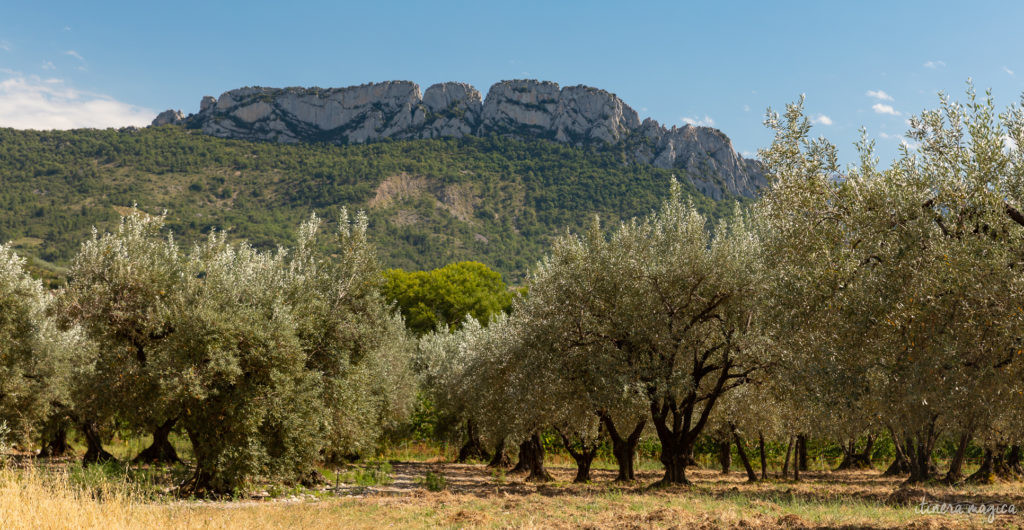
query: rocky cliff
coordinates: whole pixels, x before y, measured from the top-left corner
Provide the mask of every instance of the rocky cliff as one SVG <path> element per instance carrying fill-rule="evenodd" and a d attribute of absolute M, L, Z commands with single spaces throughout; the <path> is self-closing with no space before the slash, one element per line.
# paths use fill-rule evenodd
<path fill-rule="evenodd" d="M 407 81 L 394 81 L 341 88 L 283 88 L 248 87 L 227 91 L 218 98 L 202 97 L 199 113 L 183 117 L 179 111 L 167 110 L 154 120 L 153 126 L 181 123 L 218 137 L 288 143 L 300 142 L 361 143 L 384 139 L 406 139 L 498 135 L 545 139 L 574 145 L 603 144 L 623 146 L 637 163 L 648 163 L 661 168 L 682 170 L 704 194 L 717 199 L 729 194 L 753 197 L 766 182 L 758 163 L 737 155 L 728 137 L 714 128 L 689 126 L 666 128 L 650 118 L 641 122 L 637 112 L 612 93 L 586 86 L 559 87 L 556 83 L 532 80 L 514 80 L 495 83 L 484 98 L 469 84 L 451 82 L 434 84 L 421 94 L 418 84 Z"/>

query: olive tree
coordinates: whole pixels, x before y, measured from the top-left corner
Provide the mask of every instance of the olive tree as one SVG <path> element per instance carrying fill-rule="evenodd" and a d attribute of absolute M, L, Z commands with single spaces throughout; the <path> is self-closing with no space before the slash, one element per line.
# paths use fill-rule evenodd
<path fill-rule="evenodd" d="M 501 275 L 480 262 L 459 262 L 429 271 L 408 272 L 398 269 L 385 270 L 383 291 L 386 297 L 397 305 L 409 329 L 419 335 L 434 332 L 441 333 L 456 329 L 470 318 L 486 325 L 494 316 L 508 310 L 514 296 L 502 280 Z M 459 451 L 457 462 L 464 462 L 471 458 L 490 458 L 478 435 L 477 421 L 465 417 L 460 407 L 450 408 L 444 405 L 455 405 L 442 395 L 433 395 L 438 391 L 445 393 L 443 387 L 428 383 L 423 389 L 421 405 L 432 407 L 438 412 L 437 431 L 447 430 L 464 424 L 466 439 Z M 502 458 L 500 449 L 497 458 Z"/>
<path fill-rule="evenodd" d="M 97 353 L 87 377 L 78 378 L 75 395 L 76 416 L 90 447 L 85 458 L 90 461 L 113 458 L 101 448 L 100 427 L 113 419 L 136 429 L 153 433 L 153 444 L 137 456 L 140 461 L 177 461 L 178 457 L 168 438 L 181 410 L 161 393 L 161 374 L 153 372 L 152 359 L 155 349 L 177 330 L 171 320 L 174 302 L 184 287 L 183 259 L 173 238 L 162 233 L 165 218 L 137 212 L 122 218 L 115 232 L 99 235 L 94 229 L 92 238 L 83 244 L 69 271 L 67 286 L 60 295 L 59 314 L 66 322 L 80 325 L 97 345 Z"/>
<path fill-rule="evenodd" d="M 545 416 L 544 422 L 557 428 L 570 454 L 578 464 L 577 481 L 589 481 L 589 469 L 601 439 L 608 435 L 619 467 L 617 481 L 629 481 L 635 478 L 633 467 L 636 448 L 648 419 L 649 410 L 647 398 L 640 386 L 629 380 L 626 372 L 610 370 L 600 362 L 613 346 L 607 339 L 614 331 L 616 315 L 625 308 L 619 303 L 630 299 L 624 291 L 630 286 L 622 282 L 611 265 L 617 258 L 618 249 L 611 245 L 596 218 L 583 236 L 568 235 L 556 240 L 549 254 L 529 276 L 528 296 L 516 301 L 511 318 L 518 321 L 523 343 L 532 346 L 521 353 L 529 357 L 524 366 L 534 385 L 520 398 L 531 413 Z"/>
<path fill-rule="evenodd" d="M 9 245 L 0 245 L 0 424 L 7 435 L 4 443 L 15 442 L 26 445 L 39 437 L 44 424 L 55 408 L 64 406 L 69 400 L 69 387 L 71 378 L 83 356 L 89 356 L 91 346 L 76 327 L 62 331 L 49 313 L 52 303 L 52 297 L 37 280 L 32 279 L 24 269 L 25 260 L 17 255 Z"/>
<path fill-rule="evenodd" d="M 1018 154 L 1004 147 L 1006 133 L 992 111 L 991 99 L 979 103 L 971 90 L 966 107 L 943 98 L 942 108 L 911 119 L 911 136 L 922 143 L 916 154 L 905 148 L 900 159 L 884 171 L 877 170 L 869 141 L 860 142 L 861 165 L 839 174 L 834 147 L 825 140 L 808 141 L 809 123 L 802 113 L 802 102 L 788 106 L 784 118 L 770 111 L 767 123 L 777 132 L 774 144 L 761 155 L 774 182 L 760 205 L 765 245 L 774 257 L 769 288 L 774 295 L 772 335 L 781 351 L 799 361 L 789 363 L 791 375 L 811 387 L 814 407 L 837 407 L 856 426 L 874 420 L 889 427 L 899 454 L 906 456 L 913 482 L 934 477 L 931 455 L 939 436 L 951 430 L 980 428 L 965 419 L 980 419 L 967 404 L 1009 390 L 1022 363 L 1016 359 L 1021 332 L 1024 278 L 1019 274 L 1022 237 L 1018 200 L 1020 186 Z M 838 386 L 843 393 L 813 391 Z M 847 411 L 862 406 L 860 417 Z"/>
<path fill-rule="evenodd" d="M 392 310 L 382 294 L 379 283 L 380 269 L 373 247 L 367 239 L 367 218 L 362 213 L 352 220 L 343 209 L 336 229 L 331 233 L 323 230 L 322 221 L 314 215 L 300 227 L 296 249 L 289 257 L 284 301 L 291 307 L 296 323 L 296 332 L 305 355 L 307 368 L 315 371 L 320 379 L 322 405 L 329 419 L 325 452 L 329 459 L 362 455 L 373 449 L 385 431 L 395 426 L 407 416 L 412 405 L 417 382 L 412 372 L 411 356 L 416 344 L 406 329 L 400 315 Z"/>
<path fill-rule="evenodd" d="M 174 299 L 170 321 L 176 332 L 160 343 L 154 363 L 159 371 L 162 391 L 181 411 L 181 424 L 193 442 L 197 470 L 185 486 L 187 491 L 222 493 L 244 487 L 255 476 L 306 482 L 317 479 L 313 464 L 322 456 L 331 459 L 364 454 L 375 447 L 384 431 L 406 416 L 415 386 L 409 364 L 412 342 L 398 314 L 392 312 L 378 290 L 379 273 L 373 251 L 366 238 L 366 217 L 360 214 L 353 223 L 343 212 L 335 237 L 321 237 L 321 221 L 314 216 L 300 228 L 296 251 L 261 252 L 244 243 L 230 244 L 222 233 L 213 232 L 205 243 L 197 244 L 183 265 L 185 283 Z"/>
<path fill-rule="evenodd" d="M 621 224 L 608 235 L 595 225 L 585 237 L 569 235 L 559 242 L 531 280 L 525 302 L 513 309 L 513 320 L 519 320 L 529 361 L 506 361 L 501 376 L 526 383 L 517 399 L 529 403 L 544 401 L 549 388 L 560 388 L 573 399 L 567 402 L 547 401 L 574 411 L 590 411 L 576 417 L 585 421 L 590 413 L 610 417 L 614 412 L 626 427 L 621 431 L 642 432 L 635 405 L 645 406 L 662 446 L 661 460 L 665 467 L 664 484 L 687 483 L 685 470 L 695 444 L 721 395 L 739 385 L 766 362 L 758 330 L 756 294 L 759 273 L 757 241 L 739 213 L 720 223 L 712 234 L 708 220 L 682 199 L 679 183 L 673 183 L 670 198 L 653 215 Z M 534 414 L 544 423 L 546 414 Z"/>
<path fill-rule="evenodd" d="M 321 411 L 321 381 L 318 373 L 307 366 L 307 357 L 298 338 L 296 319 L 284 296 L 288 285 L 283 253 L 262 253 L 243 243 L 231 246 L 222 233 L 213 232 L 205 243 L 197 245 L 184 265 L 187 281 L 175 295 L 174 311 L 169 320 L 177 331 L 160 344 L 160 353 L 152 358 L 164 393 L 180 408 L 180 421 L 191 441 L 196 460 L 194 474 L 185 485 L 185 490 L 197 493 L 227 493 L 243 487 L 254 476 L 299 480 L 309 473 L 322 445 L 327 419 Z"/>

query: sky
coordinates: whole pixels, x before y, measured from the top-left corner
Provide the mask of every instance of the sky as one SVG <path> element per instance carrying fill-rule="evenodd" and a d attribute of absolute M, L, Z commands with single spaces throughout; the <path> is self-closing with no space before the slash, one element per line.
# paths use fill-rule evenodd
<path fill-rule="evenodd" d="M 640 114 L 669 126 L 689 123 L 717 127 L 732 138 L 736 150 L 750 157 L 772 140 L 762 123 L 766 107 L 779 108 L 805 94 L 807 111 L 816 124 L 813 132 L 837 143 L 844 163 L 856 158 L 852 146 L 862 125 L 875 140 L 883 161 L 896 155 L 911 115 L 937 106 L 939 90 L 962 100 L 969 77 L 980 91 L 991 88 L 1000 107 L 1019 101 L 1024 88 L 1024 2 L 951 1 L 903 2 L 617 2 L 591 1 L 417 2 L 261 1 L 83 2 L 5 0 L 0 6 L 0 126 L 39 129 L 147 125 L 160 110 L 171 108 L 197 113 L 201 97 L 248 85 L 340 87 L 387 80 L 411 80 L 424 89 L 435 82 L 463 80 L 484 93 L 499 80 L 529 78 L 595 86 L 615 93 Z"/>

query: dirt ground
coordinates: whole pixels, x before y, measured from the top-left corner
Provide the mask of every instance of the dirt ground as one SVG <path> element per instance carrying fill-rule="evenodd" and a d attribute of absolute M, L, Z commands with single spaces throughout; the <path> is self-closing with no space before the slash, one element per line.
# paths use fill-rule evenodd
<path fill-rule="evenodd" d="M 747 483 L 745 473 L 734 471 L 726 476 L 716 470 L 696 469 L 687 471 L 692 487 L 652 488 L 662 473 L 655 471 L 639 472 L 635 484 L 614 484 L 615 471 L 594 469 L 592 484 L 570 484 L 576 470 L 568 467 L 548 467 L 556 481 L 549 483 L 527 483 L 522 475 L 503 475 L 481 465 L 440 463 L 392 462 L 392 484 L 364 487 L 334 484 L 323 487 L 325 493 L 388 509 L 400 506 L 424 506 L 441 516 L 443 523 L 456 526 L 539 527 L 582 526 L 596 528 L 719 527 L 893 527 L 937 528 L 966 527 L 1023 527 L 1024 516 L 1013 513 L 991 514 L 921 513 L 923 506 L 939 511 L 943 502 L 950 511 L 985 505 L 1024 507 L 1024 489 L 1021 484 L 950 487 L 945 486 L 905 487 L 902 478 L 883 477 L 878 471 L 804 472 L 799 482 L 774 477 L 755 483 Z M 443 492 L 428 492 L 422 483 L 428 472 L 445 477 L 446 486 Z"/>
<path fill-rule="evenodd" d="M 692 485 L 667 488 L 651 487 L 661 476 L 660 471 L 638 471 L 638 481 L 628 484 L 614 483 L 615 471 L 595 468 L 591 484 L 571 484 L 576 469 L 567 465 L 547 467 L 556 480 L 548 483 L 526 483 L 523 476 L 492 470 L 481 464 L 391 461 L 390 480 L 385 484 L 362 486 L 343 482 L 344 474 L 333 482 L 306 489 L 273 487 L 236 500 L 178 500 L 172 494 L 150 497 L 79 495 L 66 488 L 60 496 L 42 479 L 79 466 L 76 460 L 43 462 L 27 483 L 15 470 L 1 471 L 6 498 L 0 498 L 0 528 L 34 528 L 32 521 L 59 521 L 55 527 L 117 528 L 159 527 L 164 528 L 523 528 L 1024 528 L 1024 518 L 1019 514 L 921 513 L 922 500 L 930 510 L 998 505 L 1024 508 L 1024 487 L 1019 483 L 951 487 L 939 485 L 904 487 L 902 478 L 883 477 L 879 471 L 803 472 L 799 482 L 774 477 L 748 484 L 745 473 L 736 470 L 727 475 L 711 469 L 688 469 Z M 430 491 L 425 484 L 428 473 L 445 478 L 441 491 Z M 72 522 L 67 514 L 84 514 Z"/>

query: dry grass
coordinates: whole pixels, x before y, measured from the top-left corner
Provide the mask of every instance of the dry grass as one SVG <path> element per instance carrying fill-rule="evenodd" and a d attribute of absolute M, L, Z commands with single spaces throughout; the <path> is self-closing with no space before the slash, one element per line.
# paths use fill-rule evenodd
<path fill-rule="evenodd" d="M 920 516 L 913 509 L 922 494 L 931 499 L 970 502 L 999 500 L 1024 506 L 1020 485 L 997 485 L 953 490 L 942 487 L 908 490 L 898 488 L 898 481 L 870 472 L 810 474 L 800 484 L 776 479 L 748 485 L 737 472 L 726 476 L 706 469 L 690 473 L 697 485 L 687 488 L 651 489 L 645 486 L 656 478 L 656 472 L 642 473 L 642 483 L 624 487 L 610 483 L 611 471 L 598 471 L 594 485 L 570 485 L 571 468 L 552 468 L 557 482 L 544 485 L 526 484 L 521 477 L 501 476 L 479 465 L 424 463 L 395 463 L 392 484 L 275 499 L 210 502 L 175 500 L 150 501 L 130 484 L 116 481 L 85 487 L 76 484 L 67 468 L 44 470 L 34 467 L 0 470 L 0 528 L 380 528 L 476 527 L 557 528 L 696 528 L 901 527 L 932 528 L 989 526 L 983 518 L 956 516 Z M 445 492 L 427 492 L 419 482 L 427 471 L 443 474 L 449 487 Z M 1021 526 L 1024 520 L 1017 516 L 996 518 L 995 526 Z"/>

